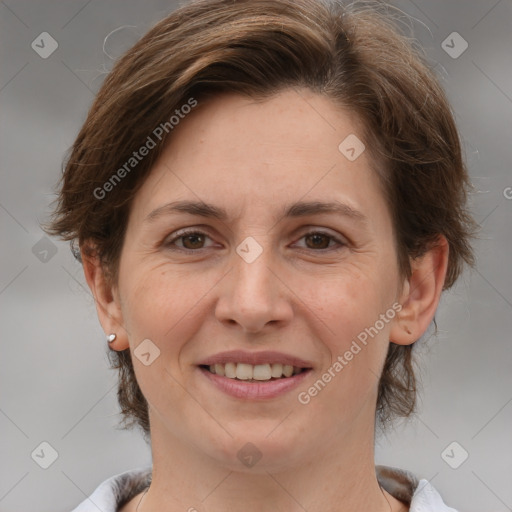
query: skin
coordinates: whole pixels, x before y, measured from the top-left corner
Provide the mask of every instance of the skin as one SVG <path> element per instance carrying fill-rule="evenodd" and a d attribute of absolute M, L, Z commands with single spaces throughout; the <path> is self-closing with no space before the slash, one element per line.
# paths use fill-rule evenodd
<path fill-rule="evenodd" d="M 411 279 L 399 275 L 391 217 L 367 150 L 351 163 L 337 148 L 350 133 L 362 133 L 357 119 L 327 98 L 306 90 L 285 90 L 262 102 L 228 93 L 201 104 L 174 129 L 172 138 L 133 202 L 121 256 L 118 283 L 108 284 L 98 261 L 83 254 L 85 275 L 96 301 L 99 318 L 106 333 L 117 333 L 114 350 L 135 349 L 143 339 L 150 339 L 161 353 L 148 367 L 133 357 L 137 380 L 150 405 L 153 481 L 147 494 L 134 497 L 121 511 L 140 511 L 176 512 L 193 508 L 210 512 L 275 510 L 288 512 L 337 510 L 395 512 L 409 508 L 379 488 L 374 469 L 374 423 L 378 381 L 390 340 L 397 344 L 411 344 L 425 332 L 437 308 L 446 272 L 449 245 L 442 236 L 437 246 L 413 262 Z M 203 358 L 230 349 L 277 350 L 311 361 L 314 369 L 299 388 L 274 399 L 256 402 L 230 397 L 215 388 L 196 368 Z M 306 390 L 349 348 L 353 340 L 398 302 L 403 308 L 306 406 L 297 400 L 298 392 Z M 319 213 L 297 218 L 283 218 L 281 209 L 295 201 L 341 201 L 365 215 L 366 223 L 340 214 Z M 147 222 L 148 213 L 175 200 L 201 200 L 226 209 L 228 217 L 225 221 L 183 213 L 169 213 Z M 246 237 L 253 237 L 263 249 L 259 257 L 248 264 L 235 250 Z M 251 468 L 244 466 L 236 455 L 250 441 L 263 457 Z M 202 231 L 206 237 L 173 239 L 181 228 Z M 319 238 L 305 236 L 312 229 L 328 234 Z"/>

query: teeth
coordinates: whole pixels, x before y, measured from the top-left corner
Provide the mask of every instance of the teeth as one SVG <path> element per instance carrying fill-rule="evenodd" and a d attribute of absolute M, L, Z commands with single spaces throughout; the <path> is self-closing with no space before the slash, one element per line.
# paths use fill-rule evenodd
<path fill-rule="evenodd" d="M 282 376 L 283 370 L 283 365 L 278 363 L 276 364 L 272 364 L 271 371 L 271 376 L 275 378 L 279 378 Z"/>
<path fill-rule="evenodd" d="M 289 365 L 284 365 L 283 368 L 283 373 L 285 377 L 291 377 L 293 373 L 293 366 Z"/>
<path fill-rule="evenodd" d="M 252 365 L 240 363 L 238 363 L 236 369 L 236 378 L 240 380 L 249 380 L 253 378 L 253 369 Z"/>
<path fill-rule="evenodd" d="M 272 377 L 271 372 L 271 365 L 269 364 L 264 364 L 260 365 L 255 365 L 253 368 L 253 379 L 258 380 L 268 380 Z"/>
<path fill-rule="evenodd" d="M 262 364 L 254 365 L 243 363 L 227 363 L 225 364 L 217 364 L 209 366 L 210 372 L 215 374 L 233 379 L 244 380 L 268 381 L 272 378 L 287 378 L 302 372 L 301 368 L 290 365 L 283 365 L 279 363 L 271 364 Z"/>
<path fill-rule="evenodd" d="M 236 369 L 237 365 L 234 363 L 228 363 L 224 365 L 225 375 L 226 377 L 231 378 L 236 378 Z"/>

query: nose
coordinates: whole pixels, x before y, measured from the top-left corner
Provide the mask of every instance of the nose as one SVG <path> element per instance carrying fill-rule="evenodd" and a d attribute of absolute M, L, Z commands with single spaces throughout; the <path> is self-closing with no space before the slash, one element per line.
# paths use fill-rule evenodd
<path fill-rule="evenodd" d="M 262 331 L 269 325 L 282 326 L 291 320 L 293 312 L 292 305 L 290 301 L 292 294 L 283 277 L 279 264 L 273 256 L 270 249 L 262 246 L 263 251 L 254 261 L 250 262 L 234 251 L 231 269 L 224 278 L 221 283 L 215 314 L 218 320 L 226 324 L 237 325 L 246 333 L 256 333 Z"/>

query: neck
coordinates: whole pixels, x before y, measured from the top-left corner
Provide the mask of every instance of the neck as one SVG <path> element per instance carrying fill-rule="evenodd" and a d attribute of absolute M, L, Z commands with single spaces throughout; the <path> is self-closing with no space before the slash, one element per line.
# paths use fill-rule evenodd
<path fill-rule="evenodd" d="M 408 509 L 380 488 L 375 474 L 373 429 L 360 430 L 354 429 L 329 443 L 323 443 L 326 448 L 323 452 L 317 450 L 312 457 L 298 463 L 272 467 L 258 464 L 246 471 L 236 471 L 205 455 L 174 437 L 153 417 L 152 422 L 152 441 L 153 463 L 152 483 L 147 493 L 137 499 L 137 512 L 148 512 L 155 509 L 164 512 L 190 511 L 195 512 L 206 509 L 210 512 L 240 511 L 242 503 L 244 512 L 267 510 L 294 512 L 321 512 L 343 509 L 355 512 L 371 510 L 377 512 L 403 511 Z"/>

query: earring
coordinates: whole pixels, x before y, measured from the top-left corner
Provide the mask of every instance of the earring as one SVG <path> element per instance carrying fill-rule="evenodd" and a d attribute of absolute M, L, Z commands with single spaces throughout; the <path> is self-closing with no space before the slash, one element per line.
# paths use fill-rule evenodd
<path fill-rule="evenodd" d="M 113 333 L 107 336 L 107 340 L 109 344 L 113 342 L 113 340 L 114 342 L 117 336 L 115 333 Z"/>

